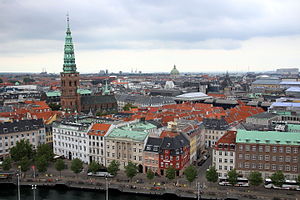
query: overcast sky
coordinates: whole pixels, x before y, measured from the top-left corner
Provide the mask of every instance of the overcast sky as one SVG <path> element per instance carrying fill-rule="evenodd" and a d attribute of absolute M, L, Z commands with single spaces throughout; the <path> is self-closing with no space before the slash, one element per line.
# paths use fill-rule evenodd
<path fill-rule="evenodd" d="M 64 39 L 66 28 L 66 13 L 70 14 L 70 23 L 75 49 L 76 66 L 81 73 L 98 72 L 102 69 L 107 69 L 114 72 L 136 70 L 146 72 L 169 72 L 175 63 L 180 72 L 235 71 L 249 71 L 273 70 L 277 68 L 300 67 L 300 1 L 296 0 L 56 0 L 0 0 L 0 72 L 41 72 L 43 67 L 49 72 L 62 72 Z"/>

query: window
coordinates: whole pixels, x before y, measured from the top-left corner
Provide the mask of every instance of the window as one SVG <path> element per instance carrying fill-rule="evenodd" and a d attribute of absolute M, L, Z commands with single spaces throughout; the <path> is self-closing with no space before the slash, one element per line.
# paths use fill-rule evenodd
<path fill-rule="evenodd" d="M 252 156 L 252 160 L 256 160 L 256 155 L 254 153 Z"/>
<path fill-rule="evenodd" d="M 239 159 L 243 159 L 243 154 L 239 154 Z"/>
<path fill-rule="evenodd" d="M 294 147 L 296 148 L 293 148 L 293 153 L 298 153 L 298 148 Z"/>
<path fill-rule="evenodd" d="M 256 168 L 256 164 L 254 163 L 252 163 L 252 169 L 255 169 Z"/>
<path fill-rule="evenodd" d="M 272 147 L 272 150 L 275 154 L 277 151 L 277 147 Z"/>
<path fill-rule="evenodd" d="M 228 159 L 224 159 L 224 162 L 227 163 L 228 161 Z"/>
<path fill-rule="evenodd" d="M 259 160 L 263 160 L 263 155 L 259 155 Z"/>
<path fill-rule="evenodd" d="M 291 147 L 286 147 L 286 153 L 290 153 L 291 151 Z"/>
<path fill-rule="evenodd" d="M 293 158 L 293 162 L 297 162 L 297 156 L 294 156 Z"/>
<path fill-rule="evenodd" d="M 240 145 L 239 147 L 239 151 L 243 151 L 243 145 Z"/>
<path fill-rule="evenodd" d="M 222 163 L 222 158 L 219 158 L 219 163 Z"/>
<path fill-rule="evenodd" d="M 263 146 L 259 146 L 259 152 L 263 152 Z"/>
<path fill-rule="evenodd" d="M 222 165 L 219 165 L 219 170 L 222 170 Z"/>
<path fill-rule="evenodd" d="M 249 163 L 246 162 L 245 164 L 245 168 L 249 168 Z"/>
<path fill-rule="evenodd" d="M 230 163 L 233 163 L 233 159 L 230 159 Z"/>
<path fill-rule="evenodd" d="M 239 168 L 243 168 L 243 163 L 239 163 Z"/>
<path fill-rule="evenodd" d="M 266 164 L 265 165 L 265 169 L 270 169 L 270 165 L 268 163 Z"/>
<path fill-rule="evenodd" d="M 250 145 L 246 145 L 245 148 L 246 151 L 250 151 Z"/>
<path fill-rule="evenodd" d="M 255 152 L 256 152 L 256 146 L 252 146 L 252 151 Z"/>
<path fill-rule="evenodd" d="M 297 172 L 297 166 L 293 166 L 293 171 L 296 172 Z"/>
<path fill-rule="evenodd" d="M 283 147 L 279 147 L 279 152 L 282 153 L 283 153 Z"/>
<path fill-rule="evenodd" d="M 286 165 L 285 167 L 285 171 L 290 171 L 290 165 Z"/>
<path fill-rule="evenodd" d="M 265 148 L 265 152 L 270 152 L 270 146 L 266 146 Z"/>
<path fill-rule="evenodd" d="M 272 170 L 276 170 L 276 165 L 274 164 L 272 164 Z"/>
<path fill-rule="evenodd" d="M 245 155 L 245 160 L 250 160 L 250 155 L 248 154 Z"/>
<path fill-rule="evenodd" d="M 269 155 L 265 155 L 265 160 L 268 161 L 269 161 L 270 158 Z"/>
<path fill-rule="evenodd" d="M 285 160 L 286 162 L 290 162 L 291 161 L 291 157 L 290 156 L 286 156 Z"/>
<path fill-rule="evenodd" d="M 276 161 L 276 156 L 272 156 L 272 161 Z"/>
<path fill-rule="evenodd" d="M 279 162 L 283 162 L 283 156 L 279 156 Z"/>

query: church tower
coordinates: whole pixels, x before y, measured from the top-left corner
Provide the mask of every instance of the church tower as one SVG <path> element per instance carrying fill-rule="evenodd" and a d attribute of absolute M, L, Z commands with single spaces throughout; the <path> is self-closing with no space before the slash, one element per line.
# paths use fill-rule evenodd
<path fill-rule="evenodd" d="M 67 15 L 67 28 L 65 40 L 64 51 L 64 57 L 63 72 L 61 72 L 61 104 L 62 110 L 67 111 L 75 112 L 76 111 L 80 112 L 81 108 L 80 95 L 76 92 L 79 87 L 79 72 L 77 72 L 75 61 L 74 49 L 69 23 L 69 18 Z"/>

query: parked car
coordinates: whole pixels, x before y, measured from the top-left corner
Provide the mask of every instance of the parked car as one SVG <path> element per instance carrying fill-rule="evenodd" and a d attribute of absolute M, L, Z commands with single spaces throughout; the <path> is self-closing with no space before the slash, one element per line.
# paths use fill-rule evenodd
<path fill-rule="evenodd" d="M 203 159 L 199 161 L 197 165 L 200 166 L 201 166 L 205 163 L 206 159 Z"/>
<path fill-rule="evenodd" d="M 105 172 L 100 172 L 92 173 L 94 172 L 90 172 L 86 175 L 91 176 L 102 177 L 106 177 L 110 178 L 114 176 L 110 174 L 111 173 Z"/>

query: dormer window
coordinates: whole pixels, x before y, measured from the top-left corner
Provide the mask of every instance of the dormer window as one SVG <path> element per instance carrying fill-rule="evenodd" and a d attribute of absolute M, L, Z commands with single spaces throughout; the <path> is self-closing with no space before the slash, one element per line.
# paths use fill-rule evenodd
<path fill-rule="evenodd" d="M 27 126 L 25 126 L 25 130 L 29 130 L 29 127 Z"/>
<path fill-rule="evenodd" d="M 8 129 L 7 128 L 3 128 L 3 132 L 6 133 L 8 132 Z"/>
<path fill-rule="evenodd" d="M 14 131 L 18 131 L 18 127 L 14 127 Z"/>

